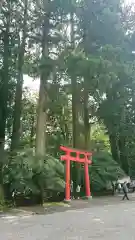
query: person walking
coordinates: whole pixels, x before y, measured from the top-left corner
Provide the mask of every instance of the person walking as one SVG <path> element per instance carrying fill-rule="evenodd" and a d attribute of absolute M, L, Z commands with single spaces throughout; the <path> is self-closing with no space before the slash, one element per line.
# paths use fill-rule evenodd
<path fill-rule="evenodd" d="M 71 195 L 71 199 L 74 199 L 73 190 L 73 181 L 71 179 L 70 189 Z"/>
<path fill-rule="evenodd" d="M 80 194 L 81 186 L 79 185 L 77 185 L 76 191 L 76 195 L 77 199 L 80 199 Z"/>
<path fill-rule="evenodd" d="M 121 191 L 121 184 L 119 182 L 117 187 L 119 194 Z"/>
<path fill-rule="evenodd" d="M 129 200 L 128 195 L 128 191 L 127 184 L 128 183 L 124 182 L 123 187 L 123 191 L 124 195 L 122 199 L 123 201 L 126 197 L 127 200 Z"/>

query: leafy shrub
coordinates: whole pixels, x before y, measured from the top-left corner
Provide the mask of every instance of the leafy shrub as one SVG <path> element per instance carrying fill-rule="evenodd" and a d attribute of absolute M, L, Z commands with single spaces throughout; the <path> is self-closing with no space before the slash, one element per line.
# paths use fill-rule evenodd
<path fill-rule="evenodd" d="M 49 190 L 53 191 L 54 190 L 60 192 L 64 191 L 64 167 L 62 163 L 58 160 L 51 156 L 47 155 L 43 158 L 37 158 L 34 154 L 30 148 L 29 150 L 28 150 L 24 152 L 19 152 L 15 155 L 9 158 L 7 164 L 3 165 L 3 182 L 4 184 L 8 184 L 10 187 L 10 191 L 13 192 L 22 194 L 26 196 L 31 193 L 36 195 L 37 194 L 42 194 L 42 197 L 46 191 Z"/>
<path fill-rule="evenodd" d="M 92 164 L 89 169 L 91 181 L 92 189 L 94 191 L 99 191 L 106 188 L 107 184 L 107 183 L 115 181 L 120 177 L 126 176 L 124 172 L 116 161 L 114 160 L 113 159 L 110 153 L 106 152 L 98 152 L 93 155 Z"/>
<path fill-rule="evenodd" d="M 62 199 L 63 197 L 65 184 L 64 180 L 65 176 L 64 171 L 64 166 L 62 162 L 52 156 L 48 155 L 42 158 L 37 158 L 34 154 L 31 149 L 26 150 L 24 151 L 16 153 L 16 155 L 8 157 L 3 163 L 2 177 L 4 185 L 8 185 L 8 189 L 12 194 L 13 190 L 16 194 L 19 194 L 24 197 L 35 195 L 35 196 L 40 195 L 42 200 L 49 197 L 51 199 L 57 197 L 57 192 L 62 193 Z M 92 164 L 89 168 L 89 171 L 91 182 L 92 191 L 95 192 L 102 191 L 106 188 L 108 183 L 114 181 L 118 179 L 118 177 L 123 177 L 125 174 L 118 164 L 113 159 L 111 155 L 107 152 L 98 152 L 93 155 Z M 80 174 L 84 177 L 84 168 Z"/>

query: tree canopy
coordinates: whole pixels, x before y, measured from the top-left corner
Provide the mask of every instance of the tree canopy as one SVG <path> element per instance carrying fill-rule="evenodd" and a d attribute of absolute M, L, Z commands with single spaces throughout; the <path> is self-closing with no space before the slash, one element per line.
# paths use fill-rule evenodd
<path fill-rule="evenodd" d="M 35 192 L 40 189 L 40 192 L 50 189 L 64 192 L 64 165 L 59 160 L 61 144 L 93 152 L 93 164 L 90 170 L 93 186 L 101 188 L 109 181 L 116 180 L 125 174 L 135 178 L 135 113 L 134 109 L 135 103 L 135 47 L 134 43 L 135 37 L 135 5 L 118 0 L 96 0 L 92 1 L 86 0 L 20 0 L 2 0 L 0 14 L 0 140 L 0 151 L 2 157 L 0 161 L 0 172 L 1 186 L 3 190 L 7 184 L 10 192 L 14 190 L 24 193 L 30 191 Z M 34 94 L 30 88 L 24 88 L 24 76 L 32 81 L 39 80 L 39 88 Z M 77 164 L 72 164 L 72 177 L 76 184 L 82 179 L 82 174 Z"/>

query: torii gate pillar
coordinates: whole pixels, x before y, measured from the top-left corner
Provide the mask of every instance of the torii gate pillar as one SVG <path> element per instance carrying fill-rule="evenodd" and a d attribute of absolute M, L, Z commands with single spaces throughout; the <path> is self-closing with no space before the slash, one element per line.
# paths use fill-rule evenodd
<path fill-rule="evenodd" d="M 92 154 L 91 152 L 87 152 L 74 149 L 63 146 L 60 146 L 60 149 L 65 152 L 65 153 L 66 154 L 61 156 L 61 160 L 67 161 L 66 162 L 66 167 L 65 186 L 65 201 L 68 202 L 71 200 L 70 197 L 70 161 L 74 161 L 76 162 L 83 163 L 84 165 L 85 183 L 86 193 L 86 197 L 87 199 L 91 198 L 90 184 L 89 175 L 88 165 L 92 163 L 92 161 L 88 158 L 92 156 Z M 71 153 L 76 153 L 76 157 L 71 156 Z M 84 157 L 85 158 L 80 158 L 80 155 L 83 155 Z"/>

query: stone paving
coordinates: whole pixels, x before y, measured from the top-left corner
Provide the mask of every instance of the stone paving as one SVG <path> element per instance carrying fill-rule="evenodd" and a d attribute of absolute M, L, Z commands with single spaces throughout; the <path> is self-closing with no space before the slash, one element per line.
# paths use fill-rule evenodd
<path fill-rule="evenodd" d="M 75 210 L 68 209 L 66 212 L 61 212 L 45 215 L 34 215 L 16 216 L 6 215 L 0 217 L 0 239 L 3 240 L 67 240 L 95 240 L 93 239 L 102 240 L 135 240 L 135 201 L 133 200 L 124 202 L 120 199 L 116 201 L 110 201 L 110 204 L 105 202 L 104 204 L 99 201 L 97 204 L 93 204 L 88 208 L 86 208 Z"/>

